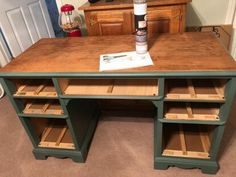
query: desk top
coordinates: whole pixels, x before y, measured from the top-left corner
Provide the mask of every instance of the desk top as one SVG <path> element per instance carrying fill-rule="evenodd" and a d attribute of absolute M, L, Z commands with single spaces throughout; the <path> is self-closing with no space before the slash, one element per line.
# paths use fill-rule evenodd
<path fill-rule="evenodd" d="M 100 54 L 123 52 L 135 50 L 135 37 L 131 35 L 123 35 L 121 36 L 111 36 L 71 38 L 42 39 L 32 46 L 6 66 L 0 69 L 0 75 L 4 76 L 10 72 L 17 73 L 68 73 L 108 73 L 106 72 L 99 72 L 99 58 Z M 166 34 L 163 34 L 149 40 L 149 51 L 154 64 L 153 66 L 149 66 L 137 68 L 115 71 L 110 71 L 113 73 L 130 73 L 134 72 L 139 73 L 156 72 L 160 73 L 165 72 L 207 72 L 211 71 L 218 72 L 231 72 L 236 76 L 236 63 L 230 55 L 226 51 L 219 42 L 217 38 L 212 33 L 201 33 Z"/>

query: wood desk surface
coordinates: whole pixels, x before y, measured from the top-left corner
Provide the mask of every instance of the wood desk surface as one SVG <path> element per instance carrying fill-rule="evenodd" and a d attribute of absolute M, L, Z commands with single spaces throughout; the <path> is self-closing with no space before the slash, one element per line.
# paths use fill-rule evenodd
<path fill-rule="evenodd" d="M 4 75 L 5 72 L 24 73 L 32 72 L 41 73 L 64 73 L 68 72 L 73 73 L 99 73 L 99 58 L 100 54 L 123 52 L 135 50 L 135 37 L 131 35 L 126 36 L 113 36 L 69 38 L 42 39 L 32 46 L 6 66 L 0 69 L 0 75 Z M 224 71 L 236 73 L 236 63 L 230 55 L 226 51 L 212 33 L 194 33 L 172 34 L 163 34 L 149 40 L 149 51 L 154 64 L 153 66 L 149 66 L 125 70 L 111 71 L 112 73 L 123 72 L 136 72 L 140 73 L 147 72 L 191 72 L 195 71 L 199 72 L 208 71 Z"/>

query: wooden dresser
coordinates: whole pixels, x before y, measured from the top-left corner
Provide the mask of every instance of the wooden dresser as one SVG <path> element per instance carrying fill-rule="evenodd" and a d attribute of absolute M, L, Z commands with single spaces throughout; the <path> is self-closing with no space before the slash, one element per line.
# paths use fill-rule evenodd
<path fill-rule="evenodd" d="M 79 10 L 84 10 L 88 35 L 110 35 L 131 34 L 135 32 L 134 23 L 133 4 L 133 0 L 115 0 L 112 2 L 105 2 L 105 0 L 102 0 L 96 3 L 90 4 L 89 2 L 79 8 Z M 147 0 L 148 8 L 148 30 L 149 36 L 152 36 L 153 34 L 166 32 L 171 33 L 176 33 L 185 31 L 186 5 L 192 0 Z"/>

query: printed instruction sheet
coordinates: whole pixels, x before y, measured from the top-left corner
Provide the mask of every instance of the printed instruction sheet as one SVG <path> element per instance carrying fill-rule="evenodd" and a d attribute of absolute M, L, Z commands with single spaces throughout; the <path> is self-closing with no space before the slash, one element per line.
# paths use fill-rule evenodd
<path fill-rule="evenodd" d="M 146 66 L 153 65 L 153 62 L 150 56 L 149 52 L 148 52 L 145 54 L 137 54 L 136 51 L 132 51 L 134 52 L 128 52 L 116 53 L 100 55 L 100 66 L 99 70 L 101 71 L 116 70 L 133 68 Z"/>

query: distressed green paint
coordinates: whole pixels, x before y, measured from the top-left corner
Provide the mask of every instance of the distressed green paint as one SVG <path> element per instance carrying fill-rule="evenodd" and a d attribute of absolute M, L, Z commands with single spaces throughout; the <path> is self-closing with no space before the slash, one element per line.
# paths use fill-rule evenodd
<path fill-rule="evenodd" d="M 216 174 L 219 168 L 219 166 L 217 162 L 213 160 L 203 159 L 184 158 L 172 157 L 166 157 L 162 156 L 164 157 L 157 157 L 155 158 L 154 165 L 155 169 L 160 169 L 160 170 L 164 169 L 164 170 L 171 166 L 174 166 L 182 168 L 191 168 L 189 169 L 196 168 L 200 168 L 203 173 L 212 174 Z"/>
<path fill-rule="evenodd" d="M 36 134 L 34 129 L 33 131 L 33 128 L 30 123 L 30 119 L 32 118 L 28 118 L 20 117 L 19 118 L 26 132 L 32 143 L 35 149 L 38 145 L 39 143 L 39 138 Z"/>
<path fill-rule="evenodd" d="M 64 107 L 65 106 L 66 107 L 72 99 L 68 99 L 62 98 L 60 99 L 64 102 L 62 103 Z"/>
<path fill-rule="evenodd" d="M 73 142 L 75 146 L 76 150 L 80 151 L 78 150 L 80 150 L 78 140 L 75 134 L 75 130 L 73 124 L 72 124 L 70 119 L 68 119 L 70 118 L 66 119 L 66 122 L 70 132 L 72 139 Z"/>
<path fill-rule="evenodd" d="M 183 168 L 201 168 L 202 172 L 215 174 L 219 167 L 217 161 L 217 156 L 219 149 L 225 126 L 225 123 L 228 117 L 235 93 L 236 87 L 236 72 L 227 71 L 223 72 L 210 71 L 200 72 L 196 72 L 156 72 L 134 73 L 114 73 L 110 72 L 88 73 L 12 73 L 0 73 L 0 75 L 5 78 L 0 80 L 12 104 L 17 112 L 24 127 L 34 146 L 33 153 L 37 159 L 45 159 L 49 156 L 62 157 L 70 157 L 76 162 L 84 162 L 88 153 L 89 145 L 96 127 L 99 114 L 99 110 L 95 109 L 92 115 L 88 115 L 88 127 L 81 132 L 75 125 L 76 118 L 70 114 L 73 112 L 80 112 L 76 109 L 67 108 L 71 101 L 76 100 L 93 100 L 94 103 L 98 99 L 122 99 L 145 100 L 151 100 L 157 109 L 157 117 L 154 118 L 154 165 L 156 169 L 166 169 L 170 166 L 175 166 Z M 213 134 L 213 138 L 210 151 L 211 159 L 197 159 L 189 158 L 167 157 L 162 157 L 163 144 L 163 126 L 169 123 L 194 124 L 216 125 Z M 57 80 L 62 78 L 89 79 L 89 78 L 96 79 L 106 78 L 107 79 L 158 79 L 158 96 L 95 96 L 63 95 Z M 37 97 L 39 99 L 59 99 L 61 105 L 64 111 L 65 115 L 43 115 L 35 114 L 27 115 L 22 113 L 23 108 L 22 103 L 17 100 L 26 96 L 15 97 L 11 96 L 15 89 L 13 83 L 9 79 L 15 78 L 36 79 L 52 79 L 54 86 L 55 86 L 58 97 Z M 165 99 L 164 91 L 165 79 L 171 79 L 169 78 L 184 79 L 188 78 L 205 79 L 215 78 L 220 79 L 230 79 L 226 87 L 225 101 L 211 100 L 175 100 Z M 75 150 L 41 148 L 37 147 L 39 140 L 31 126 L 29 120 L 31 117 L 36 118 L 53 118 L 66 119 L 67 124 L 76 148 Z M 220 109 L 220 121 L 205 121 L 171 120 L 163 119 L 164 100 L 166 102 L 174 101 L 183 102 L 198 102 L 221 103 L 222 105 Z M 89 108 L 86 112 L 92 112 Z M 36 97 L 26 97 L 29 98 L 36 98 Z M 81 133 L 83 133 L 82 139 L 81 137 Z"/>
<path fill-rule="evenodd" d="M 51 119 L 49 118 L 58 119 L 65 119 L 69 116 L 65 115 L 54 115 L 50 114 L 52 115 L 48 114 L 30 114 L 18 113 L 18 116 L 21 117 L 28 117 L 43 118 L 47 118 Z"/>
<path fill-rule="evenodd" d="M 0 73 L 0 77 L 6 77 L 4 78 L 10 77 L 21 78 L 25 77 L 32 78 L 49 78 L 53 77 L 70 78 L 76 78 L 80 77 L 91 78 L 116 78 L 120 77 L 133 78 L 139 78 L 143 77 L 144 78 L 148 77 L 153 78 L 161 77 L 170 78 L 177 78 L 175 77 L 183 78 L 196 77 L 200 78 L 201 77 L 206 78 L 206 77 L 210 78 L 215 77 L 213 78 L 228 77 L 236 77 L 236 71 L 201 71 L 171 72 L 164 72 L 155 71 L 151 72 L 115 72 L 117 73 L 111 72 L 2 72 Z"/>
<path fill-rule="evenodd" d="M 164 92 L 164 82 L 165 82 L 164 78 L 159 78 L 158 81 L 158 90 L 159 94 L 157 94 L 163 98 L 165 93 Z"/>
<path fill-rule="evenodd" d="M 227 94 L 225 95 L 226 99 L 226 101 L 222 106 L 220 112 L 220 116 L 221 120 L 227 121 L 228 118 L 232 107 L 233 102 L 235 97 L 236 91 L 236 77 L 235 77 L 231 79 L 228 83 L 226 87 L 225 91 Z"/>
<path fill-rule="evenodd" d="M 164 102 L 162 101 L 156 101 L 155 104 L 157 107 L 158 113 L 157 111 L 158 119 L 162 119 L 164 116 Z"/>
<path fill-rule="evenodd" d="M 201 124 L 205 125 L 203 124 L 210 125 L 224 125 L 225 123 L 225 121 L 210 121 L 194 120 L 181 120 L 177 119 L 179 120 L 164 119 L 159 119 L 157 120 L 163 123 L 171 123 L 186 124 Z"/>
<path fill-rule="evenodd" d="M 61 89 L 59 85 L 58 80 L 57 78 L 52 78 L 52 81 L 58 95 L 61 95 L 62 93 Z"/>
<path fill-rule="evenodd" d="M 16 99 L 27 99 L 25 98 L 30 99 L 43 99 L 47 100 L 46 99 L 48 100 L 51 99 L 49 100 L 54 99 L 52 100 L 58 99 L 57 95 L 56 97 L 52 97 L 46 96 L 48 97 L 42 96 L 13 96 L 15 95 L 11 96 Z"/>
<path fill-rule="evenodd" d="M 99 114 L 94 114 L 94 117 L 91 119 L 90 124 L 88 128 L 85 136 L 83 140 L 83 143 L 81 147 L 81 152 L 83 155 L 84 160 L 87 156 L 89 148 L 90 143 L 94 133 L 95 133 L 96 126 L 98 121 L 98 118 Z"/>
<path fill-rule="evenodd" d="M 42 148 L 41 148 L 37 147 L 39 148 L 34 148 L 33 153 L 36 159 L 41 160 L 46 160 L 48 156 L 52 156 L 60 158 L 70 157 L 73 161 L 83 163 L 81 162 L 85 162 L 85 158 L 84 160 L 83 156 L 80 151 L 74 150 L 58 149 Z"/>
<path fill-rule="evenodd" d="M 160 157 L 162 155 L 163 145 L 162 146 L 163 142 L 163 123 L 162 123 L 157 120 L 159 119 L 155 120 L 155 124 L 154 127 L 155 125 L 154 131 L 155 129 L 154 133 L 155 131 L 154 138 L 156 140 L 154 140 L 156 144 L 155 144 L 154 148 L 155 146 L 154 152 L 155 150 L 155 157 Z"/>
<path fill-rule="evenodd" d="M 110 95 L 112 96 L 107 96 L 103 95 L 105 96 L 88 95 L 60 95 L 60 98 L 71 99 L 123 99 L 140 100 L 159 100 L 163 97 L 159 96 L 116 96 Z"/>
<path fill-rule="evenodd" d="M 10 82 L 6 83 L 6 79 L 0 78 L 2 86 L 8 97 L 16 112 L 16 113 L 20 113 L 20 111 L 12 96 L 12 92 L 11 94 L 9 87 L 13 86 L 9 83 Z M 8 84 L 10 85 L 7 85 Z"/>
<path fill-rule="evenodd" d="M 225 126 L 223 125 L 219 126 L 218 126 L 214 129 L 212 141 L 211 145 L 210 152 L 211 159 L 217 161 L 218 153 L 220 148 L 221 142 L 224 132 Z"/>
<path fill-rule="evenodd" d="M 66 107 L 67 103 L 68 102 L 64 102 L 66 101 L 62 99 L 61 96 L 62 92 L 58 82 L 58 79 L 56 78 L 52 78 L 53 83 L 57 93 L 59 97 L 59 101 L 63 110 L 64 114 L 68 116 L 68 112 Z"/>
<path fill-rule="evenodd" d="M 164 101 L 167 102 L 196 102 L 211 103 L 225 103 L 225 100 L 206 100 L 204 99 L 205 100 L 201 99 L 196 99 L 198 100 L 191 99 L 193 100 L 187 99 L 180 99 L 182 100 L 174 99 L 164 98 Z"/>

